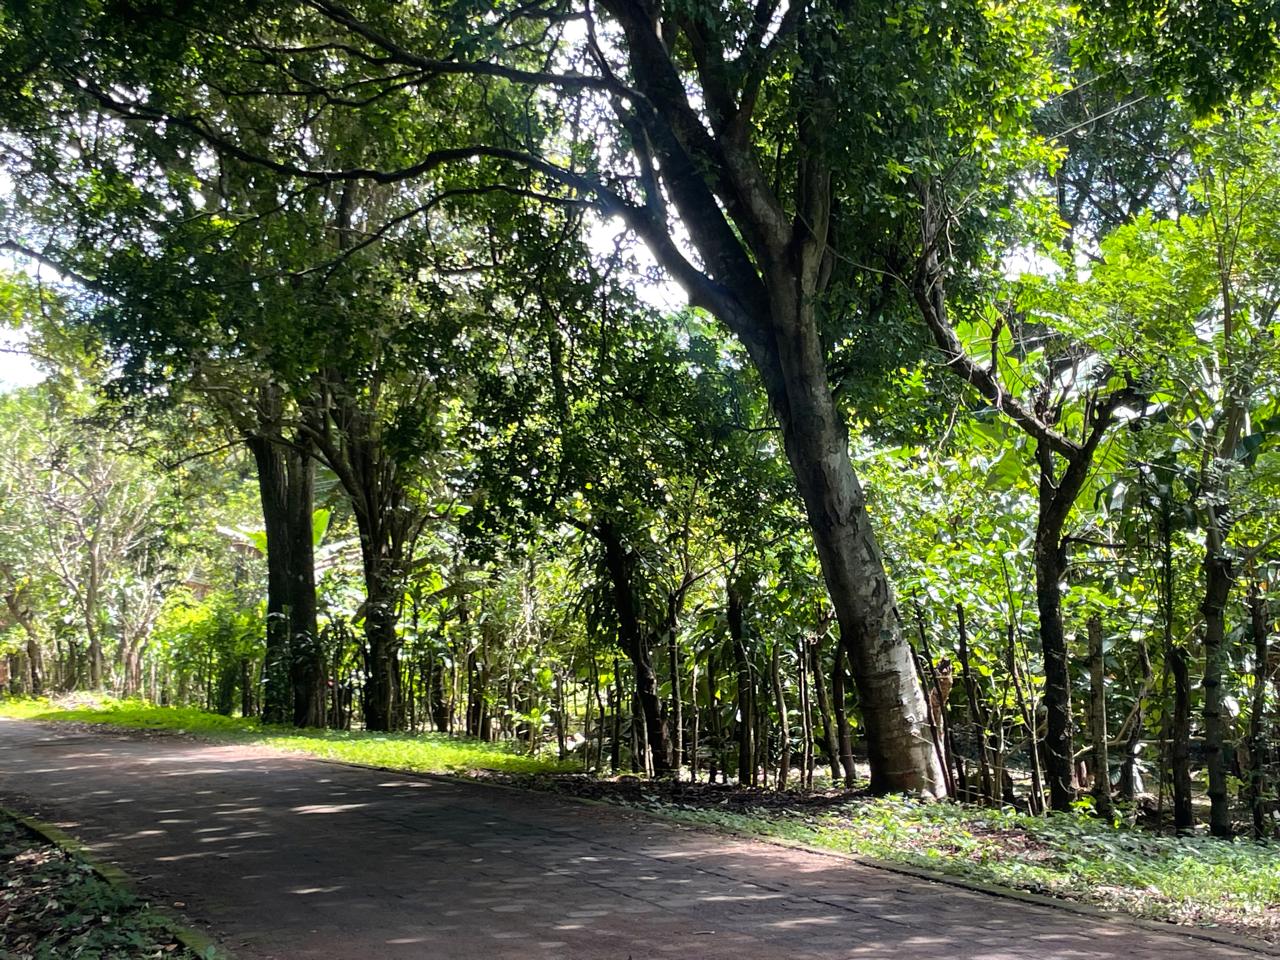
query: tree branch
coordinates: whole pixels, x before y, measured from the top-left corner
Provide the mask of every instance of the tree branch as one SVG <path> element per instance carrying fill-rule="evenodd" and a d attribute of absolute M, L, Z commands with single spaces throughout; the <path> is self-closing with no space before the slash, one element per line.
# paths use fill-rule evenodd
<path fill-rule="evenodd" d="M 1030 436 L 1063 456 L 1072 457 L 1081 446 L 1052 427 L 1019 401 L 1000 383 L 994 370 L 984 369 L 968 355 L 947 318 L 944 287 L 936 252 L 930 251 L 920 260 L 911 284 L 912 293 L 935 343 L 951 370 L 969 383 L 998 410 L 1002 411 Z"/>
<path fill-rule="evenodd" d="M 307 4 L 325 17 L 364 39 L 385 52 L 391 61 L 420 70 L 431 75 L 490 76 L 525 85 L 552 86 L 569 91 L 588 89 L 605 91 L 612 86 L 606 78 L 583 74 L 525 70 L 483 61 L 453 61 L 424 57 L 402 46 L 361 19 L 343 4 L 329 0 L 307 0 Z"/>

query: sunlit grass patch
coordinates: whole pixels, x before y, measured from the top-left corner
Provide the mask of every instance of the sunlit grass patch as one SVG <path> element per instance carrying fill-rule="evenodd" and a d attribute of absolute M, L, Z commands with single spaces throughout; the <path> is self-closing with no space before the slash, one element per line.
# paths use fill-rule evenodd
<path fill-rule="evenodd" d="M 558 772 L 570 767 L 549 759 L 519 753 L 504 743 L 487 743 L 440 734 L 377 734 L 360 731 L 310 731 L 267 729 L 261 735 L 271 746 L 299 751 L 326 758 L 344 760 L 406 771 L 459 773 L 471 770 L 487 770 L 514 773 Z"/>
<path fill-rule="evenodd" d="M 472 769 L 515 773 L 555 772 L 570 768 L 550 759 L 520 753 L 507 743 L 489 743 L 441 734 L 398 734 L 357 731 L 308 730 L 259 724 L 256 720 L 219 715 L 192 708 L 160 707 L 136 701 L 123 701 L 104 698 L 92 701 L 54 702 L 41 699 L 0 698 L 0 716 L 28 720 L 78 722 L 144 730 L 165 730 L 302 752 L 319 757 L 422 773 L 464 773 Z"/>
<path fill-rule="evenodd" d="M 1223 926 L 1245 934 L 1280 941 L 1280 844 L 1157 835 L 1137 828 L 1117 827 L 1083 815 L 1054 815 L 1042 818 L 960 804 L 923 803 L 902 797 L 860 798 L 826 812 L 774 811 L 746 814 L 714 810 L 668 809 L 664 812 L 690 822 L 710 823 L 747 833 L 768 836 L 930 869 L 973 880 L 1093 903 L 1145 917 L 1196 925 Z"/>

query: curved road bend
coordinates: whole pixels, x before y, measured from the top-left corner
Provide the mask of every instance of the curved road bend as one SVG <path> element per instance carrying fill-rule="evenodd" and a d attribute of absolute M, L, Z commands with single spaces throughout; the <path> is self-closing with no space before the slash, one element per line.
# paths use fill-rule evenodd
<path fill-rule="evenodd" d="M 621 810 L 567 803 L 552 797 L 328 764 L 258 749 L 0 721 L 0 801 L 58 824 L 128 871 L 157 902 L 182 902 L 185 915 L 243 960 L 518 959 L 618 960 L 671 957 L 693 960 L 828 960 L 853 958 L 1085 960 L 1091 958 L 1210 960 L 1259 954 L 1194 938 L 979 894 L 817 855 L 675 827 Z"/>

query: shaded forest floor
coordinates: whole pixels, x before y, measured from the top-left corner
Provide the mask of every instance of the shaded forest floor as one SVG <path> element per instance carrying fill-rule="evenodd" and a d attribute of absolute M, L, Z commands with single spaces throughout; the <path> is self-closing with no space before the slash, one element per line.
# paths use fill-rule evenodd
<path fill-rule="evenodd" d="M 503 746 L 430 735 L 420 736 L 332 732 L 303 733 L 195 711 L 147 707 L 136 704 L 72 705 L 69 710 L 34 701 L 0 701 L 0 716 L 112 725 L 129 729 L 259 744 L 328 758 L 421 773 L 443 773 L 635 808 L 685 823 L 800 844 L 933 870 L 966 879 L 1098 905 L 1143 917 L 1227 930 L 1280 944 L 1280 844 L 1159 835 L 1143 829 L 1112 825 L 1084 815 L 1027 816 L 1016 812 L 950 803 L 923 803 L 904 797 L 873 797 L 859 791 L 780 792 L 718 784 L 643 781 L 632 777 L 600 778 L 567 771 L 563 765 L 515 753 Z"/>
<path fill-rule="evenodd" d="M 55 958 L 86 957 L 114 960 L 163 957 L 178 960 L 199 960 L 196 954 L 178 942 L 166 918 L 133 894 L 99 878 L 87 864 L 34 834 L 21 824 L 0 813 L 0 956 L 17 960 L 51 960 Z"/>

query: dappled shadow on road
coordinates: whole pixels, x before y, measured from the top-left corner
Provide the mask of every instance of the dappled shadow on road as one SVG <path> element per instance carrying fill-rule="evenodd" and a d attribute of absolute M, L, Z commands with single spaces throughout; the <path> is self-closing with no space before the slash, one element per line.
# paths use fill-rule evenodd
<path fill-rule="evenodd" d="M 965 958 L 1153 956 L 1207 959 L 1240 955 L 1208 943 L 1121 926 L 1085 923 L 1079 916 L 1012 903 L 805 853 L 682 829 L 611 809 L 568 804 L 554 797 L 381 773 L 227 747 L 51 736 L 0 752 L 4 788 L 26 797 L 172 902 L 181 903 L 244 957 L 576 958 L 679 957 L 811 960 L 860 957 Z"/>

